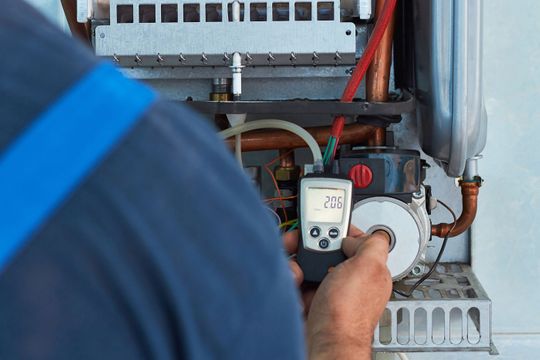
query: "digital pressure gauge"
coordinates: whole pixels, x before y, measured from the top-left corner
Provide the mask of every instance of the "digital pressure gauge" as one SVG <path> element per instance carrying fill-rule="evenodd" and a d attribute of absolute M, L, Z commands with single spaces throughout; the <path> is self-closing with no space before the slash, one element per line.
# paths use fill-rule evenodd
<path fill-rule="evenodd" d="M 352 200 L 352 182 L 347 179 L 332 177 L 324 177 L 318 176 L 308 176 L 301 179 L 299 186 L 299 222 L 302 242 L 297 255 L 298 262 L 304 273 L 305 281 L 320 282 L 327 273 L 329 268 L 337 265 L 345 259 L 341 249 L 342 239 L 347 236 L 350 220 Z"/>

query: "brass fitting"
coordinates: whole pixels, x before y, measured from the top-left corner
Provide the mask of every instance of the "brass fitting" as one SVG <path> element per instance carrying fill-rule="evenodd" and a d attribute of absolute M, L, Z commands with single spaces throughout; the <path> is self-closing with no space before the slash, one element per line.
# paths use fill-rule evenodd
<path fill-rule="evenodd" d="M 298 180 L 301 174 L 301 172 L 300 167 L 277 167 L 274 172 L 274 175 L 277 181 L 293 181 Z"/>

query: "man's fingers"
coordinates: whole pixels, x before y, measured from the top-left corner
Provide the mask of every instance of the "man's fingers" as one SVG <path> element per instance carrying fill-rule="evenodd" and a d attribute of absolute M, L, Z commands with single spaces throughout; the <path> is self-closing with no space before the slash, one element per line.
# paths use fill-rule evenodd
<path fill-rule="evenodd" d="M 289 266 L 293 274 L 293 277 L 296 285 L 298 286 L 302 284 L 304 278 L 303 273 L 300 267 L 296 261 L 291 261 L 293 260 L 289 261 Z"/>
<path fill-rule="evenodd" d="M 354 256 L 356 252 L 359 247 L 365 240 L 370 235 L 366 235 L 363 231 L 351 224 L 349 227 L 348 237 L 344 238 L 342 242 L 342 249 L 346 256 L 350 257 Z"/>
<path fill-rule="evenodd" d="M 355 237 L 347 237 L 343 239 L 342 244 L 342 249 L 345 254 L 349 258 L 356 255 L 361 247 L 362 249 L 365 242 L 368 241 L 370 242 L 366 244 L 365 250 L 376 251 L 382 253 L 387 254 L 389 250 L 389 245 L 390 237 L 387 232 L 381 231 L 377 231 L 373 234 L 364 234 L 363 236 Z"/>
<path fill-rule="evenodd" d="M 302 299 L 304 308 L 304 315 L 307 316 L 309 312 L 313 298 L 315 295 L 319 284 L 303 284 L 301 288 Z"/>
<path fill-rule="evenodd" d="M 355 237 L 357 237 L 365 235 L 365 233 L 360 229 L 356 227 L 352 224 L 349 227 L 349 229 L 348 236 Z"/>
<path fill-rule="evenodd" d="M 345 255 L 349 258 L 354 256 L 359 248 L 370 236 L 371 235 L 362 235 L 364 236 L 359 236 L 355 237 L 349 236 L 343 239 L 342 244 L 342 249 Z"/>
<path fill-rule="evenodd" d="M 291 254 L 296 253 L 298 248 L 299 234 L 297 230 L 296 230 L 284 233 L 282 237 L 283 241 L 284 247 L 287 253 Z"/>

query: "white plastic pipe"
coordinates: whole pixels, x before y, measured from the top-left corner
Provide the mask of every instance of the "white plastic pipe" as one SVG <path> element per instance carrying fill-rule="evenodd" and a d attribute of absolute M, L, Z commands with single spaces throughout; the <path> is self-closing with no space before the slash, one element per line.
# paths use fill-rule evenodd
<path fill-rule="evenodd" d="M 295 134 L 304 140 L 312 152 L 314 163 L 314 172 L 320 172 L 324 169 L 323 164 L 321 151 L 317 142 L 311 134 L 301 127 L 293 123 L 286 121 L 274 119 L 262 120 L 252 121 L 220 132 L 221 137 L 225 139 L 245 132 L 262 129 L 279 129 L 288 131 Z"/>
<path fill-rule="evenodd" d="M 247 114 L 227 114 L 227 117 L 231 127 L 235 127 L 239 125 L 244 124 L 247 116 Z M 238 161 L 241 167 L 243 167 L 242 153 L 241 144 L 241 135 L 239 134 L 235 136 L 235 154 Z"/>
<path fill-rule="evenodd" d="M 243 167 L 243 162 L 241 144 L 241 136 L 240 134 L 235 136 L 235 156 L 240 166 Z"/>

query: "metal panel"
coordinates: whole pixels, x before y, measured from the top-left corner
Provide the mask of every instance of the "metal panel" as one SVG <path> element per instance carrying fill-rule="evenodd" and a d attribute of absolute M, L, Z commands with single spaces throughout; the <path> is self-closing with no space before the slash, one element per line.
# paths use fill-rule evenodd
<path fill-rule="evenodd" d="M 404 93 L 402 101 L 395 101 L 384 103 L 371 103 L 362 101 L 351 103 L 342 103 L 337 101 L 305 100 L 277 101 L 225 101 L 221 102 L 211 101 L 188 101 L 185 103 L 204 113 L 215 114 L 281 114 L 300 115 L 325 114 L 336 115 L 340 114 L 345 115 L 364 116 L 356 120 L 361 123 L 372 124 L 376 125 L 381 123 L 386 124 L 396 123 L 400 121 L 400 114 L 414 110 L 414 98 L 410 97 L 408 93 Z M 371 116 L 371 118 L 363 118 L 366 116 Z"/>
<path fill-rule="evenodd" d="M 77 0 L 77 21 L 81 23 L 85 23 L 88 19 L 90 17 L 89 10 L 89 4 L 87 0 Z"/>
<path fill-rule="evenodd" d="M 386 313 L 381 320 L 375 332 L 373 345 L 374 351 L 411 351 L 415 352 L 434 351 L 491 351 L 491 302 L 475 276 L 472 272 L 470 266 L 461 264 L 441 264 L 429 281 L 418 287 L 410 298 L 405 298 L 397 295 L 388 303 Z M 406 285 L 411 285 L 418 279 L 408 278 L 398 283 L 395 287 L 402 288 Z"/>
<path fill-rule="evenodd" d="M 482 92 L 482 0 L 431 1 L 414 0 L 416 77 L 418 104 L 418 118 L 421 131 L 420 138 L 422 147 L 425 152 L 439 161 L 450 177 L 462 176 L 465 166 L 466 160 L 479 154 L 485 146 L 487 121 Z"/>
<path fill-rule="evenodd" d="M 95 47 L 97 55 L 113 58 L 123 66 L 154 66 L 158 65 L 175 66 L 228 66 L 233 53 L 238 52 L 243 55 L 243 62 L 249 65 L 354 64 L 356 46 L 355 25 L 351 23 L 341 23 L 339 14 L 340 4 L 337 0 L 332 1 L 334 12 L 333 20 L 317 20 L 317 1 L 310 2 L 312 10 L 311 20 L 295 20 L 295 2 L 289 2 L 290 9 L 289 21 L 271 21 L 272 3 L 261 2 L 267 4 L 267 21 L 249 21 L 248 10 L 252 2 L 243 3 L 246 10 L 245 22 L 228 22 L 228 12 L 224 11 L 220 22 L 206 22 L 205 9 L 207 4 L 221 4 L 222 9 L 227 9 L 228 3 L 209 0 L 201 0 L 193 2 L 200 5 L 200 22 L 183 22 L 180 10 L 178 23 L 161 23 L 161 3 L 171 4 L 171 0 L 136 0 L 129 2 L 133 7 L 133 23 L 117 23 L 117 5 L 128 4 L 125 0 L 111 1 L 110 24 L 96 26 Z M 139 5 L 156 4 L 156 23 L 139 23 Z M 182 9 L 183 2 L 177 8 Z"/>

